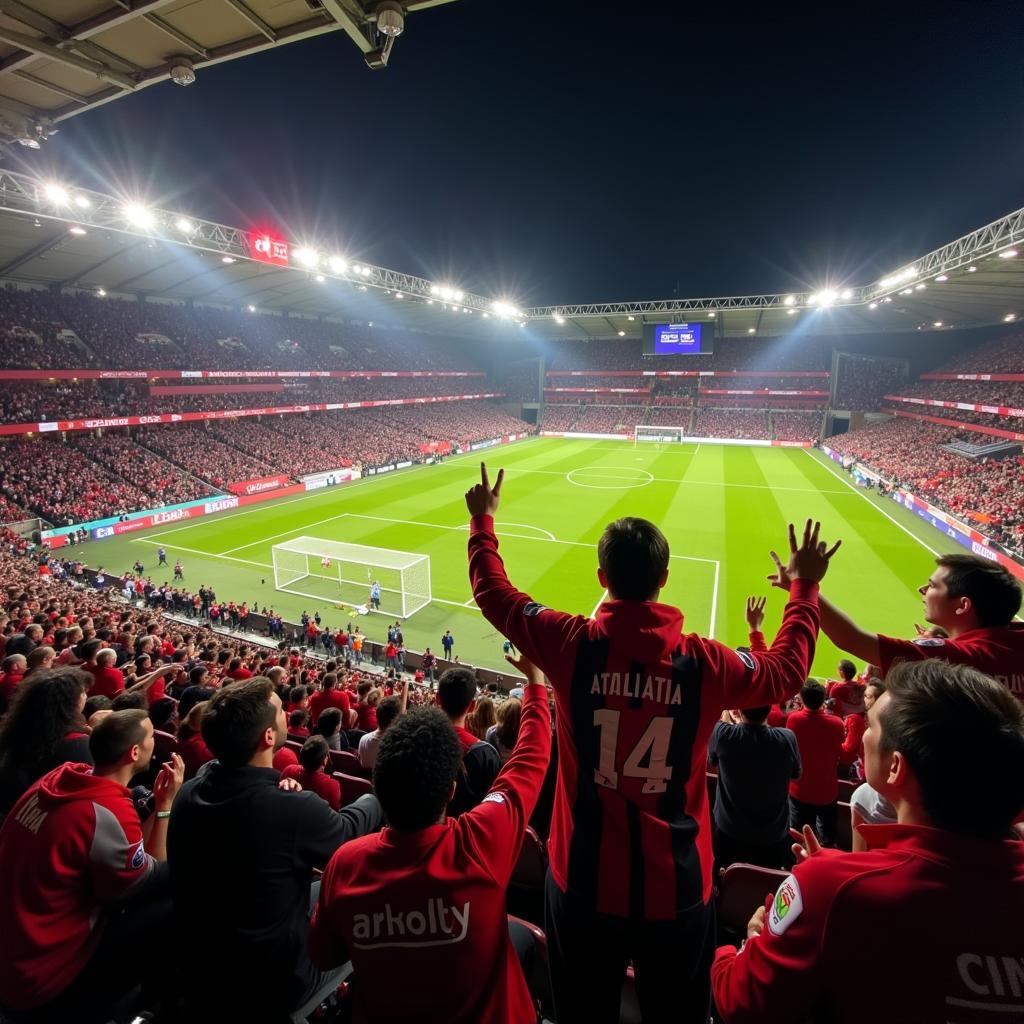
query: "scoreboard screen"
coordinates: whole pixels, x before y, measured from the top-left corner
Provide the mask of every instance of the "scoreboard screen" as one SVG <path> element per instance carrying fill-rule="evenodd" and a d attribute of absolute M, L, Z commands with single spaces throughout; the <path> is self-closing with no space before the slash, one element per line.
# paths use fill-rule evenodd
<path fill-rule="evenodd" d="M 696 355 L 713 353 L 714 323 L 672 323 L 670 324 L 644 324 L 644 345 L 643 350 L 645 355 Z"/>

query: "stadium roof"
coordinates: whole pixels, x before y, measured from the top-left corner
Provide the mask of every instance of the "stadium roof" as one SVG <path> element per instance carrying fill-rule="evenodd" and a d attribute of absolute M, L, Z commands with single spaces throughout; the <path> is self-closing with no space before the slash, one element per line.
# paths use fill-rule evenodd
<path fill-rule="evenodd" d="M 187 211 L 142 206 L 137 197 L 114 196 L 0 170 L 0 279 L 33 285 L 80 289 L 366 322 L 472 337 L 507 334 L 517 323 L 527 326 L 532 337 L 545 339 L 639 337 L 644 322 L 717 321 L 719 336 L 825 335 L 959 329 L 1024 320 L 1024 208 L 917 259 L 880 280 L 857 287 L 822 285 L 802 293 L 624 302 L 520 309 L 510 297 L 475 295 L 458 282 L 431 281 L 364 262 L 348 254 L 312 250 L 258 230 L 236 228 L 190 217 Z"/>
<path fill-rule="evenodd" d="M 392 32 L 378 32 L 378 11 L 385 7 L 412 14 L 453 0 L 336 0 L 0 0 L 0 140 L 37 147 L 64 119 L 170 78 L 184 84 L 203 67 L 323 33 L 343 31 L 360 49 L 371 68 L 385 66 L 394 40 Z"/>

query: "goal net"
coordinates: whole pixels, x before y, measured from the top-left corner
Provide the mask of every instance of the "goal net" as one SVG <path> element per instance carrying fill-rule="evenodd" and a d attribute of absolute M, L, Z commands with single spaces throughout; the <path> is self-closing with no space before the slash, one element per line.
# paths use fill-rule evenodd
<path fill-rule="evenodd" d="M 386 615 L 407 618 L 431 602 L 430 556 L 409 552 L 304 536 L 272 547 L 275 589 L 332 605 L 341 603 L 355 607 L 368 605 L 370 611 L 378 611 Z M 379 608 L 370 601 L 374 583 L 380 587 Z"/>
<path fill-rule="evenodd" d="M 634 425 L 634 444 L 647 443 L 682 443 L 687 440 L 688 427 L 680 427 L 657 425 Z"/>

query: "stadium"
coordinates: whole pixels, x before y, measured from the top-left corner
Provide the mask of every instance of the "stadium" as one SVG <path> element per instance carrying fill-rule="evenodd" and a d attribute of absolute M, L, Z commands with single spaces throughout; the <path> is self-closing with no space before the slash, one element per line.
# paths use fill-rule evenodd
<path fill-rule="evenodd" d="M 868 918 L 889 912 L 894 935 L 928 952 L 872 1011 L 882 1022 L 1024 1020 L 1024 958 L 994 907 L 1024 910 L 1024 631 L 1018 616 L 1024 569 L 1024 213 L 952 191 L 887 239 L 858 228 L 855 203 L 838 223 L 874 254 L 808 273 L 777 225 L 778 249 L 752 257 L 733 221 L 686 256 L 671 298 L 586 302 L 585 277 L 661 288 L 678 246 L 628 261 L 526 246 L 488 249 L 473 158 L 489 136 L 429 146 L 416 125 L 438 121 L 434 58 L 477 31 L 469 5 L 448 0 L 0 0 L 0 563 L 4 588 L 0 716 L 0 1021 L 26 1021 L 849 1021 L 864 1011 L 847 986 L 876 964 Z M 224 172 L 231 118 L 259 120 L 258 83 L 340 61 L 369 99 L 407 56 L 412 65 L 393 130 L 419 140 L 409 169 L 439 192 L 437 221 L 401 222 L 381 191 L 361 244 L 322 225 L 355 214 L 357 192 L 299 188 L 286 205 L 283 180 L 299 173 L 311 113 L 292 98 L 270 171 L 251 161 L 251 182 Z M 456 218 L 485 238 L 477 254 L 449 260 L 439 225 Z M 108 143 L 115 129 L 154 149 L 151 167 Z M 526 91 L 488 82 L 496 108 L 530 98 Z M 559 81 L 583 120 L 595 114 L 570 75 Z M 156 952 L 173 935 L 162 975 L 130 954 Z M 202 88 L 218 112 L 201 128 L 193 101 Z M 956 891 L 972 875 L 985 920 Z M 547 178 L 522 186 L 540 209 Z M 631 190 L 655 190 L 632 165 Z M 551 181 L 563 165 L 549 140 Z M 515 169 L 500 187 L 516 202 Z M 714 261 L 735 252 L 735 276 Z"/>

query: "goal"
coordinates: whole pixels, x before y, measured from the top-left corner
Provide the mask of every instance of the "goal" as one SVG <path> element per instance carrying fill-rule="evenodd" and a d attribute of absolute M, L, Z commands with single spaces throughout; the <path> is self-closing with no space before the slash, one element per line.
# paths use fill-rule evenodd
<path fill-rule="evenodd" d="M 272 551 L 275 589 L 332 605 L 342 603 L 356 607 L 368 604 L 372 584 L 377 581 L 380 587 L 380 607 L 369 610 L 406 619 L 431 602 L 430 556 L 409 552 L 305 536 L 273 546 Z"/>
<path fill-rule="evenodd" d="M 683 443 L 689 440 L 687 436 L 688 427 L 680 427 L 657 425 L 634 425 L 634 442 L 635 446 L 641 443 Z"/>

